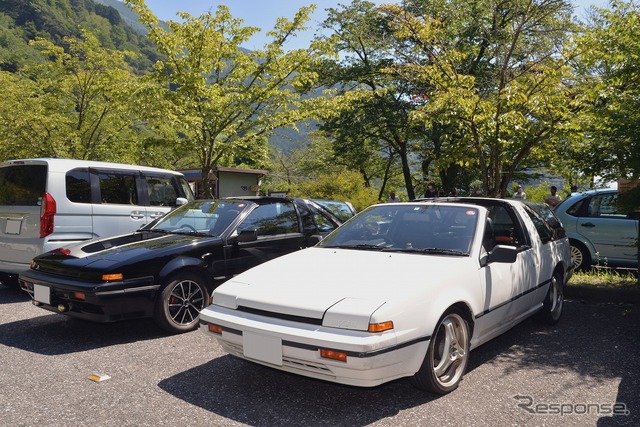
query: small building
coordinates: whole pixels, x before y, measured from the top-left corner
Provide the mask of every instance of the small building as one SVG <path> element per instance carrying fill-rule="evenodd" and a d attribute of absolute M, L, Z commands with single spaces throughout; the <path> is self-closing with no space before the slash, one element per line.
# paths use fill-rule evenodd
<path fill-rule="evenodd" d="M 221 198 L 235 196 L 249 196 L 258 195 L 264 178 L 268 172 L 267 170 L 247 169 L 242 169 L 227 167 L 213 167 L 209 173 L 209 180 L 214 192 L 214 197 Z M 178 170 L 183 173 L 197 197 L 205 197 L 206 192 L 202 187 L 202 172 L 200 168 Z"/>

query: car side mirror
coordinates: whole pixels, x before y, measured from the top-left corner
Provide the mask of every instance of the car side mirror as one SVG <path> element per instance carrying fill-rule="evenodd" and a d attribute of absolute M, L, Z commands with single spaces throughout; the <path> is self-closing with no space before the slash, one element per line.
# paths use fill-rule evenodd
<path fill-rule="evenodd" d="M 188 199 L 182 197 L 178 197 L 176 200 L 176 206 L 180 206 L 185 204 L 188 203 Z"/>
<path fill-rule="evenodd" d="M 495 263 L 493 262 L 504 263 L 514 263 L 517 258 L 517 250 L 514 246 L 500 245 L 496 245 L 487 255 L 486 264 Z"/>
<path fill-rule="evenodd" d="M 256 241 L 258 237 L 256 229 L 242 229 L 244 230 L 239 230 L 239 233 L 237 237 L 237 242 L 239 243 L 250 242 Z"/>

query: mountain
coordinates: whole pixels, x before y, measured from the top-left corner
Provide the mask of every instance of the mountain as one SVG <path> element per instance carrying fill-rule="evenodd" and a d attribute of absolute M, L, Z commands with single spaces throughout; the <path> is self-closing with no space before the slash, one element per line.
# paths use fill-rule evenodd
<path fill-rule="evenodd" d="M 137 58 L 128 59 L 130 64 L 137 72 L 144 73 L 159 57 L 153 45 L 140 31 L 142 27 L 137 21 L 136 15 L 120 2 L 113 0 L 101 0 L 98 4 L 91 0 L 1 0 L 0 5 L 0 70 L 15 71 L 25 64 L 41 60 L 39 54 L 28 45 L 29 40 L 41 37 L 63 46 L 65 36 L 80 37 L 80 28 L 84 28 L 95 34 L 104 46 L 112 49 L 133 51 L 139 54 Z M 137 29 L 132 28 L 137 22 Z"/>
<path fill-rule="evenodd" d="M 140 54 L 135 58 L 128 58 L 130 65 L 140 74 L 147 72 L 159 56 L 152 43 L 145 37 L 146 29 L 139 21 L 136 13 L 117 0 L 0 0 L 0 71 L 15 72 L 26 64 L 39 62 L 45 59 L 27 43 L 39 36 L 46 39 L 64 47 L 64 36 L 80 37 L 80 28 L 84 28 L 94 33 L 106 48 L 132 51 Z M 307 143 L 309 139 L 309 133 L 316 128 L 316 123 L 299 123 L 299 132 L 289 128 L 279 129 L 269 139 L 269 145 L 274 146 L 283 151 L 288 152 Z"/>
<path fill-rule="evenodd" d="M 115 9 L 120 15 L 123 21 L 133 30 L 140 35 L 146 35 L 147 31 L 145 27 L 141 24 L 136 13 L 132 11 L 129 7 L 125 6 L 123 2 L 118 0 L 93 0 L 96 4 L 100 4 Z"/>

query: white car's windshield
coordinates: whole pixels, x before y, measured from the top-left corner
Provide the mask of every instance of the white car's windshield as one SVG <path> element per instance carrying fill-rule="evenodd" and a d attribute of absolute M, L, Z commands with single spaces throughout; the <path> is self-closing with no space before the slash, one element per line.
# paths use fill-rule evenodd
<path fill-rule="evenodd" d="M 350 249 L 413 252 L 429 254 L 468 255 L 476 231 L 479 214 L 477 209 L 473 207 L 445 205 L 391 204 L 374 206 L 359 214 L 350 222 L 345 224 L 321 242 L 318 246 L 333 248 L 346 248 Z"/>

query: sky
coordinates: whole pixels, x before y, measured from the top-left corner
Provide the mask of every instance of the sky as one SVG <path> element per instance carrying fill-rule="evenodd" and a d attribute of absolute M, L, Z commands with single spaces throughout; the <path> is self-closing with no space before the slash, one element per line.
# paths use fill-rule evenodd
<path fill-rule="evenodd" d="M 262 29 L 262 33 L 255 36 L 243 47 L 251 50 L 260 49 L 267 43 L 263 33 L 272 29 L 279 17 L 293 18 L 296 12 L 303 6 L 315 3 L 316 9 L 307 25 L 311 29 L 300 34 L 286 46 L 291 49 L 300 48 L 306 48 L 316 32 L 319 25 L 326 17 L 326 8 L 336 8 L 340 4 L 350 4 L 351 0 L 311 0 L 307 1 L 295 0 L 228 0 L 224 1 L 202 0 L 145 0 L 148 6 L 158 18 L 164 21 L 171 20 L 178 21 L 177 12 L 187 12 L 196 17 L 209 11 L 214 13 L 218 5 L 223 4 L 229 7 L 232 17 L 243 19 L 245 25 L 258 27 Z M 584 17 L 584 13 L 592 4 L 603 8 L 608 4 L 608 0 L 572 0 L 577 8 L 575 14 L 579 17 Z M 376 3 L 396 3 L 392 0 L 372 0 Z"/>

